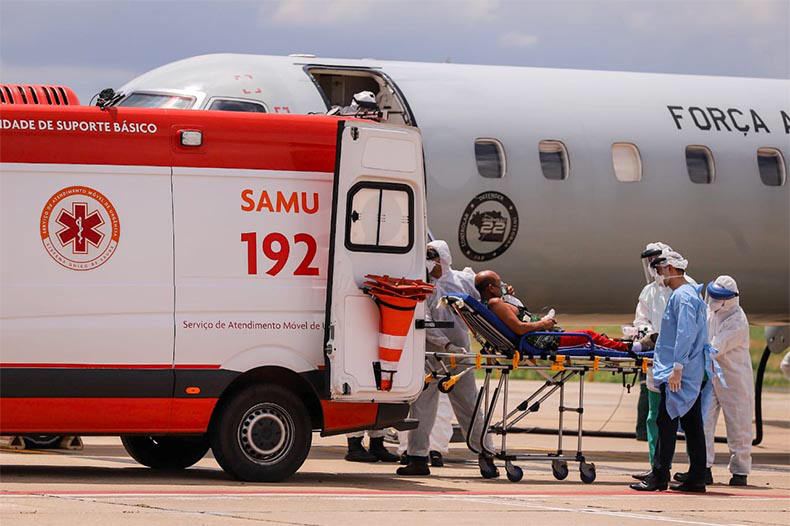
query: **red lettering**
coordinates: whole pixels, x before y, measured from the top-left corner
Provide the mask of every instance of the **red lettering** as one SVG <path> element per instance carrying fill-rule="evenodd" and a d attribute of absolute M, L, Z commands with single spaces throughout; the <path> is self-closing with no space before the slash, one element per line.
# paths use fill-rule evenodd
<path fill-rule="evenodd" d="M 317 244 L 315 239 L 311 235 L 304 233 L 299 233 L 294 236 L 295 243 L 305 243 L 307 246 L 307 251 L 303 260 L 294 273 L 294 275 L 309 275 L 314 276 L 319 274 L 319 269 L 316 267 L 311 267 L 310 265 L 315 257 Z"/>
<path fill-rule="evenodd" d="M 294 212 L 299 213 L 298 195 L 294 192 L 291 193 L 290 199 L 286 202 L 284 195 L 278 191 L 277 194 L 277 202 L 276 209 L 278 213 L 284 208 L 284 212 L 290 212 L 291 208 L 294 208 Z"/>
<path fill-rule="evenodd" d="M 244 211 L 251 211 L 255 209 L 255 204 L 254 200 L 250 197 L 253 193 L 253 189 L 244 189 L 241 194 L 241 196 L 243 203 L 240 208 Z"/>
<path fill-rule="evenodd" d="M 260 211 L 264 208 L 267 208 L 270 212 L 274 212 L 274 209 L 271 203 L 268 193 L 264 189 L 261 193 L 256 210 L 256 211 Z"/>
<path fill-rule="evenodd" d="M 266 272 L 268 274 L 273 276 L 278 274 L 283 268 L 287 262 L 289 256 L 290 248 L 287 238 L 283 235 L 279 233 L 270 233 L 264 238 L 263 245 L 264 254 L 270 259 L 275 261 L 275 265 Z M 276 242 L 279 246 L 279 250 L 274 250 L 273 245 Z"/>

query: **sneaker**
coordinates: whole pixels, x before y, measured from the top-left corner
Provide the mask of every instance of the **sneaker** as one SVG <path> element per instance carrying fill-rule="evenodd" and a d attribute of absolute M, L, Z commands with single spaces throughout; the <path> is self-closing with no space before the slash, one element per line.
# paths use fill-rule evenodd
<path fill-rule="evenodd" d="M 430 463 L 432 467 L 442 467 L 444 466 L 442 454 L 438 451 L 431 450 L 429 454 Z"/>
<path fill-rule="evenodd" d="M 478 455 L 478 463 L 482 477 L 486 479 L 491 479 L 499 477 L 500 474 L 496 466 L 493 461 L 493 457 L 482 454 Z"/>
<path fill-rule="evenodd" d="M 430 470 L 428 466 L 428 457 L 423 457 L 409 456 L 407 465 L 396 470 L 396 474 L 403 476 L 425 476 L 430 475 Z"/>
<path fill-rule="evenodd" d="M 744 475 L 733 474 L 729 482 L 730 487 L 731 486 L 747 486 L 747 477 L 748 476 Z"/>

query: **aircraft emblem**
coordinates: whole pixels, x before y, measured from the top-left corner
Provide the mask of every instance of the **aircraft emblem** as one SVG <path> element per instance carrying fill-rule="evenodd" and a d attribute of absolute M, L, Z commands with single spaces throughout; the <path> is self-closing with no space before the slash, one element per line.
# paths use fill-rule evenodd
<path fill-rule="evenodd" d="M 459 246 L 466 257 L 474 261 L 486 261 L 498 257 L 508 249 L 515 239 L 518 231 L 519 222 L 517 209 L 511 200 L 503 193 L 490 191 L 482 193 L 473 198 L 464 210 L 459 227 Z"/>

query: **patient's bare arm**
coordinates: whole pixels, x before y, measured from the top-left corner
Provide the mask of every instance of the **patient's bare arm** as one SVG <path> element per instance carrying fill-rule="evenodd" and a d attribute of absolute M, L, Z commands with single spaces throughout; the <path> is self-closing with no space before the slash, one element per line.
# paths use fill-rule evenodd
<path fill-rule="evenodd" d="M 548 331 L 552 330 L 555 324 L 554 320 L 550 319 L 533 322 L 523 322 L 517 318 L 518 309 L 515 307 L 506 303 L 499 298 L 491 298 L 488 302 L 489 309 L 510 329 L 517 335 L 521 335 L 535 331 Z"/>

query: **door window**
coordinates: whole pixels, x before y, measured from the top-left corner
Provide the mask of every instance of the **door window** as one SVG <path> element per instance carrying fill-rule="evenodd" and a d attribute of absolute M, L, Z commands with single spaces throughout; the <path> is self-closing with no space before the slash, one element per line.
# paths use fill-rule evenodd
<path fill-rule="evenodd" d="M 346 247 L 353 251 L 404 253 L 409 252 L 413 244 L 413 216 L 414 202 L 411 188 L 402 184 L 380 183 L 367 183 L 359 183 L 350 189 L 348 199 L 346 225 Z"/>

